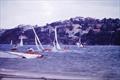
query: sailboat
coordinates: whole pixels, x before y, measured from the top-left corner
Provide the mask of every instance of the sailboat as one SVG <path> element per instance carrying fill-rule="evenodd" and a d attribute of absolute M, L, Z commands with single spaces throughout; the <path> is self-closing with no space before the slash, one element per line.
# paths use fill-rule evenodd
<path fill-rule="evenodd" d="M 78 42 L 76 43 L 77 47 L 83 47 L 83 45 Z"/>
<path fill-rule="evenodd" d="M 10 44 L 11 45 L 13 45 L 13 41 L 11 39 Z"/>
<path fill-rule="evenodd" d="M 20 41 L 20 42 L 19 46 L 23 46 L 23 38 L 21 36 Z"/>
<path fill-rule="evenodd" d="M 40 41 L 36 32 L 34 28 L 32 26 L 33 31 L 35 35 L 35 42 L 36 46 L 39 51 L 44 50 L 44 47 L 43 47 L 41 42 Z"/>
<path fill-rule="evenodd" d="M 24 44 L 23 43 L 23 39 L 27 39 L 27 37 L 23 35 L 20 35 L 19 37 L 20 41 L 19 46 L 23 46 Z"/>
<path fill-rule="evenodd" d="M 38 41 L 37 40 L 35 36 L 35 44 L 39 52 L 41 49 L 39 47 Z"/>
<path fill-rule="evenodd" d="M 84 47 L 81 42 L 81 38 L 80 37 L 79 42 L 76 43 L 77 47 Z"/>
<path fill-rule="evenodd" d="M 57 28 L 55 28 L 55 36 L 56 48 L 59 50 L 61 50 L 61 48 L 58 42 L 57 35 Z"/>
<path fill-rule="evenodd" d="M 12 51 L 14 52 L 8 52 L 14 55 L 21 56 L 19 57 L 26 58 L 40 58 L 44 55 L 36 54 L 30 54 L 26 53 L 28 54 L 20 52 L 16 52 Z M 35 43 L 38 50 L 39 51 L 45 50 L 44 49 L 37 35 L 37 33 L 36 33 L 34 28 L 32 26 L 33 31 L 35 35 Z M 20 45 L 23 46 L 23 38 L 21 36 L 20 40 L 21 38 L 21 42 Z M 39 44 L 40 44 L 40 45 L 39 46 Z"/>
<path fill-rule="evenodd" d="M 53 46 L 52 51 L 56 52 L 62 50 L 62 49 L 59 44 L 58 42 L 57 35 L 57 28 L 55 27 L 54 31 L 55 29 L 55 40 L 53 42 Z"/>

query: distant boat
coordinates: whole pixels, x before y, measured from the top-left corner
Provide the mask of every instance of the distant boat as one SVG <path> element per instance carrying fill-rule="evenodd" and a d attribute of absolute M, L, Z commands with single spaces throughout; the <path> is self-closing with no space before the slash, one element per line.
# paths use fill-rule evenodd
<path fill-rule="evenodd" d="M 23 46 L 23 38 L 20 38 L 20 44 L 18 45 Z"/>
<path fill-rule="evenodd" d="M 81 39 L 80 37 L 79 42 L 76 43 L 77 47 L 84 47 L 82 43 L 81 44 Z"/>
<path fill-rule="evenodd" d="M 62 49 L 59 44 L 58 42 L 57 35 L 57 30 L 56 26 L 54 30 L 55 32 L 55 40 L 53 42 L 53 46 L 52 51 L 56 51 L 54 52 L 61 50 L 62 50 Z"/>
<path fill-rule="evenodd" d="M 17 51 L 17 45 L 11 45 L 13 46 L 11 50 L 13 51 Z"/>
<path fill-rule="evenodd" d="M 11 39 L 10 44 L 11 45 L 13 45 L 13 41 Z"/>
<path fill-rule="evenodd" d="M 20 35 L 19 37 L 20 41 L 19 46 L 23 46 L 24 44 L 23 43 L 23 39 L 26 39 L 27 37 L 23 35 Z"/>
<path fill-rule="evenodd" d="M 83 45 L 78 42 L 76 43 L 77 47 L 85 47 Z"/>

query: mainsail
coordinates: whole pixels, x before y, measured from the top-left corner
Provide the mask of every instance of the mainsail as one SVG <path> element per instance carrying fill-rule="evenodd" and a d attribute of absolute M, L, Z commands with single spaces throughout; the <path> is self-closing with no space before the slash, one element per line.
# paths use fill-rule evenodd
<path fill-rule="evenodd" d="M 21 35 L 20 42 L 19 46 L 23 46 L 23 39 Z"/>
<path fill-rule="evenodd" d="M 54 47 L 53 48 L 54 52 L 55 50 L 58 51 L 56 50 L 61 50 L 61 48 L 58 42 L 57 35 L 57 28 L 55 28 L 55 41 L 53 43 Z"/>
<path fill-rule="evenodd" d="M 13 41 L 11 39 L 10 45 L 13 45 Z"/>
<path fill-rule="evenodd" d="M 19 37 L 20 41 L 19 46 L 23 46 L 23 39 L 27 39 L 28 38 L 24 35 L 20 35 Z"/>
<path fill-rule="evenodd" d="M 35 44 L 39 52 L 40 51 L 42 50 L 40 48 L 37 40 L 35 36 Z"/>
<path fill-rule="evenodd" d="M 33 31 L 35 35 L 35 43 L 39 51 L 40 49 L 38 45 L 38 42 L 40 46 L 43 51 L 44 49 L 41 42 L 40 41 L 34 28 L 32 26 Z"/>
<path fill-rule="evenodd" d="M 57 52 L 58 50 L 56 46 L 55 42 L 54 40 L 53 45 L 52 51 Z"/>

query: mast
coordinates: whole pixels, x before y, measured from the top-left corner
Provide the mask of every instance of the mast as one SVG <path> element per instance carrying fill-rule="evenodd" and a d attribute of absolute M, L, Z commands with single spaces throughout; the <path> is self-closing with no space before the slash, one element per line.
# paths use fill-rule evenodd
<path fill-rule="evenodd" d="M 41 50 L 39 47 L 38 42 L 35 36 L 35 43 L 38 50 L 38 51 L 42 51 Z"/>
<path fill-rule="evenodd" d="M 41 42 L 40 41 L 34 28 L 32 26 L 33 31 L 35 35 L 36 40 L 37 40 L 40 45 L 41 49 L 44 50 L 44 49 Z"/>

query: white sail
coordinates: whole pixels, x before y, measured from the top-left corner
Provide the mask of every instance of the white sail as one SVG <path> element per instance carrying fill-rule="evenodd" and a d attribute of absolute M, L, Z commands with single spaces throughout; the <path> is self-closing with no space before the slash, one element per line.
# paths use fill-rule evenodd
<path fill-rule="evenodd" d="M 78 40 L 80 41 L 75 44 L 79 47 L 83 47 L 82 43 L 81 42 L 81 38 Z"/>
<path fill-rule="evenodd" d="M 20 41 L 20 42 L 19 46 L 23 46 L 23 38 L 21 36 Z"/>
<path fill-rule="evenodd" d="M 42 50 L 44 50 L 44 49 L 41 42 L 40 41 L 34 28 L 32 26 L 33 31 L 35 35 L 36 39 L 38 42 Z"/>
<path fill-rule="evenodd" d="M 83 47 L 83 45 L 78 42 L 75 44 L 79 47 Z"/>
<path fill-rule="evenodd" d="M 57 49 L 60 50 L 61 50 L 61 48 L 58 42 L 57 35 L 57 28 L 55 28 L 55 38 L 56 44 L 55 44 Z"/>
<path fill-rule="evenodd" d="M 27 39 L 27 37 L 23 35 L 20 35 L 19 37 L 20 41 L 19 46 L 23 46 L 23 39 Z"/>
<path fill-rule="evenodd" d="M 13 45 L 13 41 L 11 39 L 10 45 Z"/>
<path fill-rule="evenodd" d="M 80 47 L 84 47 L 81 43 L 80 46 Z"/>
<path fill-rule="evenodd" d="M 35 44 L 39 52 L 40 51 L 42 50 L 40 48 L 37 40 L 35 36 Z"/>
<path fill-rule="evenodd" d="M 52 51 L 57 52 L 58 50 L 56 47 L 55 41 L 54 43 L 53 41 L 53 46 Z"/>
<path fill-rule="evenodd" d="M 77 47 L 80 47 L 80 43 L 78 42 L 76 43 Z"/>

